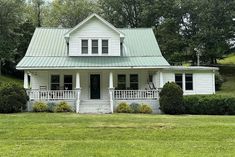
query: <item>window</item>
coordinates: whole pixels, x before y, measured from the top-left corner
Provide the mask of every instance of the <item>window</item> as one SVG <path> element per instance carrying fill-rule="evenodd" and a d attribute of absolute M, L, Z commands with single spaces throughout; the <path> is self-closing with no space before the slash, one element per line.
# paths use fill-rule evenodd
<path fill-rule="evenodd" d="M 98 54 L 98 40 L 92 40 L 92 54 Z"/>
<path fill-rule="evenodd" d="M 64 75 L 64 90 L 72 90 L 72 75 Z"/>
<path fill-rule="evenodd" d="M 188 90 L 193 90 L 193 75 L 191 74 L 185 74 L 185 89 Z"/>
<path fill-rule="evenodd" d="M 138 90 L 138 75 L 136 74 L 131 74 L 130 77 L 130 89 L 134 90 Z"/>
<path fill-rule="evenodd" d="M 153 74 L 149 74 L 148 82 L 153 82 Z"/>
<path fill-rule="evenodd" d="M 88 40 L 82 40 L 82 54 L 88 54 Z"/>
<path fill-rule="evenodd" d="M 102 40 L 102 54 L 108 54 L 108 40 Z"/>
<path fill-rule="evenodd" d="M 51 75 L 51 90 L 59 90 L 60 88 L 60 75 Z"/>
<path fill-rule="evenodd" d="M 123 90 L 127 89 L 126 88 L 126 75 L 118 75 L 118 89 Z"/>
<path fill-rule="evenodd" d="M 180 74 L 175 74 L 175 83 L 181 87 L 183 90 L 183 78 L 182 80 L 183 77 L 182 76 L 184 75 Z"/>

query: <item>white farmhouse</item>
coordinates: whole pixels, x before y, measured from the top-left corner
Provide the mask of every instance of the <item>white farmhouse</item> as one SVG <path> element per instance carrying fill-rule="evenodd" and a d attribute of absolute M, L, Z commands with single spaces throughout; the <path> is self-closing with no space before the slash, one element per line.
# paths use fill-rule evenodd
<path fill-rule="evenodd" d="M 183 90 L 185 95 L 202 94 L 215 94 L 215 72 L 218 68 L 206 67 L 195 67 L 171 66 L 162 55 L 153 32 L 151 28 L 124 28 L 120 29 L 115 27 L 96 14 L 93 14 L 87 18 L 72 29 L 56 28 L 37 28 L 35 31 L 25 56 L 17 65 L 17 69 L 24 70 L 25 74 L 24 79 L 24 87 L 28 92 L 30 100 L 28 110 L 32 110 L 32 102 L 37 101 L 66 101 L 72 105 L 77 112 L 82 113 L 112 113 L 119 102 L 130 102 L 146 103 L 150 104 L 155 112 L 159 114 L 158 92 L 166 82 L 176 82 Z"/>

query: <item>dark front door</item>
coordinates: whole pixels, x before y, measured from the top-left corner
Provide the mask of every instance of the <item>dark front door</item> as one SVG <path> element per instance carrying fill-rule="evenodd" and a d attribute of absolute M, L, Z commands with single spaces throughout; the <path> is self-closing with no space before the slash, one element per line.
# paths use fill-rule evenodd
<path fill-rule="evenodd" d="M 100 99 L 100 75 L 98 74 L 93 74 L 91 75 L 90 76 L 90 98 L 93 99 Z"/>

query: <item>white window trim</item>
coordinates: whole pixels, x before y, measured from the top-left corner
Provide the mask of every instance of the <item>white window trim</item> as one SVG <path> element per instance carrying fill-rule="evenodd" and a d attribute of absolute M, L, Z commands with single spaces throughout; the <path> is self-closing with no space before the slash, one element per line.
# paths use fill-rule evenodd
<path fill-rule="evenodd" d="M 186 72 L 182 73 L 175 73 L 175 75 L 178 74 L 182 74 L 182 89 L 184 92 L 187 91 L 187 92 L 194 91 L 195 88 L 194 83 L 195 79 L 194 81 L 194 74 L 189 72 L 185 73 Z M 192 83 L 193 89 L 191 90 L 186 90 L 186 78 L 185 79 L 186 74 L 192 74 Z M 175 81 L 176 83 L 176 80 Z"/>
<path fill-rule="evenodd" d="M 111 48 L 110 38 L 105 37 L 91 38 L 83 37 L 85 38 L 80 38 L 79 44 L 80 46 L 80 51 L 79 56 L 109 56 Z M 88 54 L 82 54 L 82 40 L 88 40 Z M 92 54 L 92 40 L 98 40 L 98 54 Z M 108 54 L 103 54 L 102 51 L 102 40 L 108 40 Z"/>
<path fill-rule="evenodd" d="M 104 56 L 108 56 L 110 53 L 110 40 L 106 38 L 102 38 L 101 41 L 101 55 Z M 104 53 L 103 55 L 102 48 L 103 48 L 102 44 L 102 40 L 108 40 L 108 53 Z"/>

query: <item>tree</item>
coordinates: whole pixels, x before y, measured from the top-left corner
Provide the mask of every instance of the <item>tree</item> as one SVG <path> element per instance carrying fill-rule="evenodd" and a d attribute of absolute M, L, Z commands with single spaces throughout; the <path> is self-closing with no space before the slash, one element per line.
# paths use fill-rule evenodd
<path fill-rule="evenodd" d="M 2 67 L 5 63 L 7 61 L 12 60 L 16 51 L 17 40 L 16 39 L 19 34 L 16 33 L 15 30 L 19 25 L 22 19 L 22 12 L 23 4 L 23 0 L 0 0 L 0 46 L 0 74 L 1 76 Z"/>
<path fill-rule="evenodd" d="M 133 27 L 131 28 L 140 27 L 145 27 L 149 26 L 150 27 L 154 25 L 156 17 L 156 12 L 155 8 L 156 0 L 122 0 L 118 1 L 114 0 L 100 0 L 99 3 L 100 8 L 102 9 L 101 14 L 107 20 L 115 26 L 118 27 Z"/>
<path fill-rule="evenodd" d="M 187 46 L 190 51 L 190 56 L 194 56 L 196 59 L 194 48 L 199 47 L 202 54 L 202 61 L 205 63 L 216 64 L 218 59 L 222 57 L 225 53 L 230 51 L 233 43 L 228 41 L 234 38 L 235 33 L 235 24 L 233 21 L 235 6 L 235 1 L 207 0 L 209 1 L 195 0 L 183 0 L 181 4 L 182 4 L 182 9 L 184 12 L 182 19 L 182 26 L 181 31 L 184 37 L 187 42 Z"/>
<path fill-rule="evenodd" d="M 45 17 L 47 14 L 49 8 L 47 7 L 49 7 L 45 1 L 46 0 L 29 0 L 26 4 L 25 10 L 26 18 L 26 19 L 30 21 L 37 27 L 41 27 L 44 23 Z"/>
<path fill-rule="evenodd" d="M 60 26 L 64 27 L 68 27 L 70 28 L 75 26 L 80 22 L 86 18 L 88 16 L 94 12 L 98 11 L 97 10 L 96 2 L 91 1 L 87 0 L 54 0 L 51 5 L 51 8 L 49 14 L 48 12 L 48 17 L 46 20 L 46 24 L 49 26 L 57 27 Z"/>

